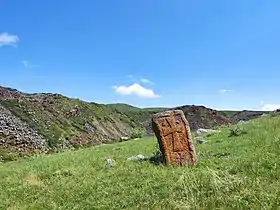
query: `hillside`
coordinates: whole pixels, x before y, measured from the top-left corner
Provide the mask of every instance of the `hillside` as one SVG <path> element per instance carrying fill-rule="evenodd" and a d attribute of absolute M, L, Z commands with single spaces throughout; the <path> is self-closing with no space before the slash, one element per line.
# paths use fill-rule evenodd
<path fill-rule="evenodd" d="M 151 116 L 158 112 L 173 108 L 139 108 L 125 104 L 101 104 L 84 102 L 78 99 L 68 98 L 59 94 L 43 93 L 27 94 L 11 88 L 0 87 L 0 148 L 2 152 L 8 153 L 12 151 L 21 155 L 27 155 L 42 152 L 53 152 L 72 149 L 83 146 L 98 145 L 104 143 L 108 143 L 136 137 L 143 135 L 154 135 L 151 126 Z M 189 122 L 192 130 L 199 128 L 213 128 L 218 126 L 231 124 L 234 121 L 218 111 L 201 106 L 182 106 L 175 108 L 183 110 Z"/>
<path fill-rule="evenodd" d="M 220 114 L 228 118 L 230 118 L 234 115 L 240 112 L 240 111 L 225 110 L 221 111 L 218 111 Z"/>
<path fill-rule="evenodd" d="M 238 136 L 229 137 L 229 128 L 222 128 L 221 132 L 205 138 L 207 142 L 203 144 L 195 144 L 199 159 L 198 167 L 168 167 L 153 164 L 149 159 L 154 155 L 157 150 L 155 137 L 95 147 L 46 156 L 35 157 L 17 161 L 0 164 L 0 209 L 112 209 L 206 209 L 278 209 L 280 205 L 280 158 L 280 131 L 279 127 L 280 121 L 279 116 L 259 118 L 241 126 L 248 133 Z M 133 161 L 126 158 L 140 153 L 148 158 L 143 161 Z M 115 162 L 111 168 L 106 168 L 105 163 L 108 158 L 112 158 Z"/>
<path fill-rule="evenodd" d="M 199 128 L 214 128 L 221 125 L 227 125 L 232 124 L 232 120 L 221 114 L 217 111 L 203 106 L 188 105 L 171 108 L 146 108 L 142 109 L 125 104 L 112 104 L 107 105 L 123 113 L 126 113 L 129 117 L 134 115 L 136 119 L 140 120 L 140 122 L 143 122 L 148 134 L 153 135 L 150 117 L 151 115 L 162 111 L 175 109 L 179 109 L 183 111 L 187 119 L 188 119 L 191 130 L 196 130 Z"/>
<path fill-rule="evenodd" d="M 131 135 L 134 128 L 141 129 L 140 122 L 114 110 L 107 106 L 95 103 L 88 103 L 75 99 L 71 99 L 58 94 L 28 94 L 22 93 L 16 90 L 1 87 L 0 90 L 0 113 L 1 123 L 0 130 L 2 142 L 1 145 L 9 149 L 17 149 L 21 148 L 29 151 L 19 151 L 22 152 L 31 152 L 37 149 L 40 150 L 43 148 L 36 148 L 30 139 L 36 133 L 45 142 L 44 149 L 69 149 L 79 145 L 96 145 L 125 137 Z M 17 128 L 19 124 L 24 125 L 24 128 Z M 22 135 L 19 133 L 26 133 L 26 135 Z"/>
<path fill-rule="evenodd" d="M 179 109 L 183 111 L 187 119 L 193 119 L 188 123 L 190 123 L 190 127 L 194 130 L 198 129 L 199 128 L 213 128 L 217 127 L 221 125 L 229 125 L 233 123 L 231 119 L 227 117 L 222 115 L 216 110 L 211 109 L 204 106 L 185 105 L 185 106 L 176 107 L 173 109 Z"/>
<path fill-rule="evenodd" d="M 244 111 L 237 112 L 232 115 L 231 118 L 234 122 L 238 122 L 240 120 L 248 121 L 249 120 L 257 118 L 263 115 L 264 114 L 268 114 L 272 112 L 266 111 L 254 111 L 242 110 Z"/>

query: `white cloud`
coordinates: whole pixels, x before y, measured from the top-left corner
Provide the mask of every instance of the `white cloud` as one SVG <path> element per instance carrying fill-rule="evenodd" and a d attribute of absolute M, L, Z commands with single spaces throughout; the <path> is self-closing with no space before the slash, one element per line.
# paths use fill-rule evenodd
<path fill-rule="evenodd" d="M 29 67 L 28 66 L 28 61 L 23 60 L 23 61 L 20 62 L 24 65 L 25 68 Z"/>
<path fill-rule="evenodd" d="M 143 79 L 140 79 L 140 82 L 148 84 L 155 84 L 150 80 L 145 78 L 141 78 Z"/>
<path fill-rule="evenodd" d="M 31 62 L 24 60 L 20 62 L 24 65 L 25 68 L 29 68 L 40 67 L 40 65 L 34 64 L 31 63 Z"/>
<path fill-rule="evenodd" d="M 19 41 L 19 40 L 18 36 L 9 34 L 5 32 L 4 33 L 0 33 L 0 47 L 5 46 L 5 45 L 8 46 L 16 46 L 16 45 Z"/>
<path fill-rule="evenodd" d="M 264 104 L 261 109 L 263 111 L 273 111 L 277 109 L 280 109 L 280 104 Z"/>
<path fill-rule="evenodd" d="M 161 97 L 152 90 L 153 89 L 148 89 L 142 86 L 137 83 L 132 84 L 134 85 L 128 86 L 113 86 L 114 90 L 115 88 L 116 93 L 123 95 L 135 95 L 142 98 L 157 98 Z"/>
<path fill-rule="evenodd" d="M 231 92 L 233 90 L 224 89 L 219 90 L 220 93 L 224 93 Z"/>

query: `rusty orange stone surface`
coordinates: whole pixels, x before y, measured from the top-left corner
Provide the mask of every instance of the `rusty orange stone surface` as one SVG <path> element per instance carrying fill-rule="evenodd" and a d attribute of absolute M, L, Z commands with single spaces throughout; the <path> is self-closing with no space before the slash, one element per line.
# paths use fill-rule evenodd
<path fill-rule="evenodd" d="M 190 164 L 197 165 L 197 159 L 195 147 L 194 147 L 190 130 L 189 124 L 182 110 L 173 110 L 171 111 L 167 111 L 155 114 L 152 117 L 152 127 L 155 134 L 157 138 L 160 149 L 162 153 L 165 164 L 187 165 Z"/>

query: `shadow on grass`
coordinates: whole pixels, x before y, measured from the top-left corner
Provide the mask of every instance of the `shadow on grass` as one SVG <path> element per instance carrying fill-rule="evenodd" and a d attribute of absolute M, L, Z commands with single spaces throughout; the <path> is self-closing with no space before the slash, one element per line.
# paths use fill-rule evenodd
<path fill-rule="evenodd" d="M 150 162 L 152 164 L 157 166 L 161 165 L 165 165 L 162 155 L 158 154 L 154 155 L 150 157 L 148 157 L 144 159 L 141 160 L 143 161 Z M 228 153 L 218 153 L 213 155 L 203 154 L 199 154 L 198 157 L 200 160 L 204 159 L 221 158 L 231 158 L 232 156 L 232 154 Z"/>
<path fill-rule="evenodd" d="M 159 155 L 153 155 L 153 156 L 142 158 L 136 158 L 132 160 L 139 163 L 148 162 L 154 165 L 159 165 L 163 164 L 163 158 Z"/>
<path fill-rule="evenodd" d="M 127 159 L 130 160 L 140 163 L 147 162 L 148 162 L 154 165 L 159 165 L 164 164 L 162 155 L 160 153 L 156 153 L 151 156 L 147 156 L 139 155 L 133 156 Z"/>
<path fill-rule="evenodd" d="M 154 155 L 149 158 L 147 158 L 147 162 L 148 160 L 151 164 L 156 165 L 160 165 L 164 164 L 163 158 L 161 154 L 158 154 Z"/>

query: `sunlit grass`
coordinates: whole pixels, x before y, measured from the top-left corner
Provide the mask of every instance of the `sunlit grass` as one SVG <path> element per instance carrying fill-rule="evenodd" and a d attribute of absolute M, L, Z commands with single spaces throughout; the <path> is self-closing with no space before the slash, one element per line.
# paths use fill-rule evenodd
<path fill-rule="evenodd" d="M 147 161 L 130 161 L 126 159 L 130 156 L 140 154 L 151 157 L 155 151 L 157 143 L 155 138 L 147 138 L 139 140 L 101 146 L 46 156 L 30 158 L 18 161 L 5 163 L 0 165 L 0 209 L 113 209 L 212 209 L 216 208 L 229 209 L 277 209 L 280 205 L 280 119 L 276 117 L 255 120 L 243 126 L 248 133 L 235 137 L 228 137 L 229 129 L 224 127 L 221 133 L 215 134 L 207 138 L 207 143 L 196 146 L 200 164 L 196 167 L 168 167 L 161 165 L 155 165 Z M 117 164 L 111 168 L 104 167 L 106 158 L 113 158 Z"/>

